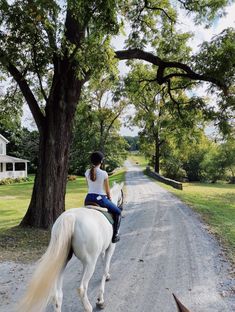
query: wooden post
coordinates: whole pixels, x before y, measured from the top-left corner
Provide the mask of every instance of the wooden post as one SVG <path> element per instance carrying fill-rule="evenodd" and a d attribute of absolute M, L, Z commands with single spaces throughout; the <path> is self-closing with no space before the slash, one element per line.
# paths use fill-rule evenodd
<path fill-rule="evenodd" d="M 15 178 L 15 163 L 13 161 L 13 178 Z"/>
<path fill-rule="evenodd" d="M 28 170 L 27 166 L 27 162 L 25 162 L 25 176 L 27 179 L 27 168 Z"/>

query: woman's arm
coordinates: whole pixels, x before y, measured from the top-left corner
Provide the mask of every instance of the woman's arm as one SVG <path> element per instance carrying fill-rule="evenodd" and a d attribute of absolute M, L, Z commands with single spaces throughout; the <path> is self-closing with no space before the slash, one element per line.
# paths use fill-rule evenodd
<path fill-rule="evenodd" d="M 108 199 L 112 200 L 111 199 L 110 188 L 109 184 L 109 180 L 107 177 L 104 181 L 105 191 L 107 195 Z"/>

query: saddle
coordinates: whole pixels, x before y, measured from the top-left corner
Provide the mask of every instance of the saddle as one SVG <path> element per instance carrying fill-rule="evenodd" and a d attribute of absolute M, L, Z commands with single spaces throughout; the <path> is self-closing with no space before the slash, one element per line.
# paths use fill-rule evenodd
<path fill-rule="evenodd" d="M 108 220 L 112 225 L 114 224 L 114 220 L 112 214 L 108 212 L 108 209 L 104 207 L 99 206 L 97 203 L 93 202 L 86 202 L 86 203 L 85 207 L 89 209 L 93 209 L 98 211 L 102 213 Z"/>

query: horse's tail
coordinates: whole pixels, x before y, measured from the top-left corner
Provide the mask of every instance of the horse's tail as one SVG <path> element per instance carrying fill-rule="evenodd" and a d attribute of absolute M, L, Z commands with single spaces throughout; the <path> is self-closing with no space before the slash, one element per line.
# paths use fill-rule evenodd
<path fill-rule="evenodd" d="M 40 260 L 35 272 L 30 283 L 27 291 L 25 295 L 17 308 L 17 311 L 22 312 L 40 312 L 44 311 L 47 305 L 54 294 L 55 286 L 60 274 L 64 268 L 66 264 L 67 260 L 71 247 L 71 241 L 72 235 L 74 230 L 75 218 L 72 214 L 67 213 L 60 216 L 55 223 L 52 229 L 51 238 L 49 245 L 45 253 Z"/>

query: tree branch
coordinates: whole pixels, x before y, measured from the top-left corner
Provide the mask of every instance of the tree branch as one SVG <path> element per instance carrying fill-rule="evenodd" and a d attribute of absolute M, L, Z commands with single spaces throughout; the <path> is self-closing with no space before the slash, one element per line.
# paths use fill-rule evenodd
<path fill-rule="evenodd" d="M 17 83 L 29 107 L 31 111 L 38 128 L 40 132 L 41 131 L 43 130 L 44 120 L 44 116 L 41 111 L 39 106 L 27 82 L 24 77 L 20 72 L 12 63 L 8 61 L 4 54 L 4 53 L 1 49 L 0 51 L 0 61 L 3 65 L 8 71 L 10 73 Z M 5 60 L 2 62 L 3 58 Z"/>
<path fill-rule="evenodd" d="M 124 60 L 139 59 L 144 60 L 148 62 L 158 66 L 163 65 L 164 62 L 158 57 L 154 55 L 151 53 L 143 51 L 139 49 L 130 49 L 128 50 L 123 50 L 115 51 L 116 57 L 120 60 Z"/>
<path fill-rule="evenodd" d="M 149 52 L 146 52 L 139 49 L 131 49 L 127 50 L 120 50 L 115 52 L 116 56 L 119 60 L 126 60 L 137 59 L 146 61 L 154 65 L 158 66 L 157 73 L 156 81 L 161 85 L 167 82 L 172 78 L 177 77 L 189 78 L 187 79 L 196 80 L 210 82 L 216 85 L 223 90 L 224 94 L 227 95 L 228 93 L 228 89 L 226 85 L 216 78 L 207 75 L 199 74 L 193 71 L 188 65 L 178 62 L 172 62 L 164 61 L 160 58 Z M 179 69 L 183 71 L 182 73 L 177 72 L 169 74 L 164 77 L 164 72 L 166 68 L 172 68 Z"/>
<path fill-rule="evenodd" d="M 65 35 L 66 37 L 69 41 L 77 46 L 79 46 L 81 41 L 81 39 L 84 35 L 84 30 L 85 29 L 81 30 L 81 26 L 73 17 L 72 11 L 68 10 L 65 22 L 65 30 L 66 28 Z"/>
<path fill-rule="evenodd" d="M 180 0 L 176 0 L 181 3 L 185 10 L 187 10 L 191 12 L 193 12 L 193 8 L 190 7 L 187 3 L 187 1 Z M 200 8 L 204 8 L 208 7 L 208 4 L 204 4 L 200 3 Z M 190 1 L 192 2 L 188 4 L 194 5 L 192 4 L 199 4 L 196 2 L 200 2 L 198 1 Z"/>
<path fill-rule="evenodd" d="M 171 17 L 169 15 L 166 11 L 166 10 L 160 7 L 153 7 L 149 6 L 149 5 L 147 0 L 143 1 L 145 2 L 145 8 L 147 9 L 161 11 L 171 22 L 171 23 L 176 21 Z"/>
<path fill-rule="evenodd" d="M 159 143 L 158 145 L 159 147 L 163 144 L 166 143 L 166 140 L 162 139 Z"/>
<path fill-rule="evenodd" d="M 117 112 L 117 113 L 112 120 L 111 120 L 109 125 L 106 130 L 106 134 L 104 136 L 104 143 L 106 143 L 110 129 L 111 129 L 115 121 L 116 120 L 117 120 L 123 111 L 124 110 L 124 106 L 122 107 L 120 107 L 120 111 Z"/>
<path fill-rule="evenodd" d="M 171 84 L 170 79 L 167 84 L 168 86 L 168 93 L 170 97 L 170 98 L 175 105 L 176 103 L 178 113 L 181 119 L 183 119 L 183 118 L 180 108 L 180 103 L 175 100 L 171 92 Z"/>
<path fill-rule="evenodd" d="M 41 78 L 38 68 L 36 58 L 36 50 L 35 43 L 37 42 L 34 42 L 33 45 L 33 61 L 35 69 L 39 82 L 41 92 L 44 99 L 47 104 L 48 98 L 45 91 L 43 87 Z M 36 40 L 36 37 L 35 38 Z"/>

